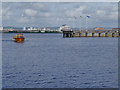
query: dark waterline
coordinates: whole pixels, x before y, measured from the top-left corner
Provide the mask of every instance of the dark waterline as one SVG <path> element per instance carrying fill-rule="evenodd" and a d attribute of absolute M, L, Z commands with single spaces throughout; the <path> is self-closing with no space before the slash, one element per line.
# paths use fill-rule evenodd
<path fill-rule="evenodd" d="M 86 38 L 63 38 L 61 34 L 25 34 L 26 39 L 24 43 L 16 43 L 12 41 L 12 37 L 16 34 L 12 33 L 10 34 L 3 34 L 2 46 L 3 76 L 3 84 L 3 88 L 56 88 L 107 88 L 117 88 L 118 86 L 118 38 Z"/>

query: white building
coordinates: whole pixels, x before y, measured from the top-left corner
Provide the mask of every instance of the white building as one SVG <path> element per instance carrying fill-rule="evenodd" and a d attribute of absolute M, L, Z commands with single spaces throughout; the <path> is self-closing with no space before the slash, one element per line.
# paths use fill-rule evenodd
<path fill-rule="evenodd" d="M 41 31 L 41 32 L 45 32 L 47 29 L 44 27 Z"/>
<path fill-rule="evenodd" d="M 45 31 L 46 31 L 46 30 L 45 26 L 42 30 Z"/>
<path fill-rule="evenodd" d="M 3 29 L 2 25 L 1 27 L 0 25 L 0 31 L 4 30 Z"/>
<path fill-rule="evenodd" d="M 28 28 L 28 30 L 33 30 L 33 27 L 29 27 L 31 28 Z"/>
<path fill-rule="evenodd" d="M 37 30 L 41 30 L 41 28 L 39 26 Z"/>
<path fill-rule="evenodd" d="M 26 30 L 26 27 L 23 27 L 23 30 Z"/>
<path fill-rule="evenodd" d="M 33 30 L 37 30 L 37 28 L 33 28 Z"/>
<path fill-rule="evenodd" d="M 33 27 L 30 27 L 30 30 L 33 30 Z"/>
<path fill-rule="evenodd" d="M 59 30 L 60 32 L 66 30 L 64 31 L 68 30 L 71 30 L 71 27 L 65 24 L 63 25 L 59 28 Z"/>

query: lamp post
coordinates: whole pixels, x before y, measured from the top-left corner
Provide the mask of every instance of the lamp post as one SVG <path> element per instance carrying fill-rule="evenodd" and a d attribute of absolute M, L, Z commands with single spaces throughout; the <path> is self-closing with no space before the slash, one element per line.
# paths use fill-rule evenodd
<path fill-rule="evenodd" d="M 87 30 L 87 16 L 86 18 L 86 32 Z"/>
<path fill-rule="evenodd" d="M 82 16 L 80 16 L 80 31 L 82 28 L 81 21 L 83 20 L 81 20 Z"/>
<path fill-rule="evenodd" d="M 87 23 L 88 25 L 87 19 L 91 17 L 89 16 L 90 15 L 86 16 L 86 32 L 88 28 L 88 26 Z"/>
<path fill-rule="evenodd" d="M 76 17 L 74 15 L 73 20 L 73 30 L 75 28 L 74 25 Z"/>

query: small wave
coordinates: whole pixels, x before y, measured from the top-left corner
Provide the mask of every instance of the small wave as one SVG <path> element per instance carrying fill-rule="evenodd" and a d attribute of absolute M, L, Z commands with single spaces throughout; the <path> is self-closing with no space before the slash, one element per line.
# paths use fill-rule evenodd
<path fill-rule="evenodd" d="M 32 83 L 39 84 L 41 83 L 39 81 L 35 81 Z"/>
<path fill-rule="evenodd" d="M 48 82 L 43 82 L 46 83 L 50 84 L 51 83 L 56 83 L 52 81 L 46 81 Z"/>
<path fill-rule="evenodd" d="M 56 79 L 54 76 L 52 79 Z"/>
<path fill-rule="evenodd" d="M 111 71 L 107 73 L 112 74 L 116 72 L 111 72 Z"/>
<path fill-rule="evenodd" d="M 86 73 L 82 73 L 80 74 L 84 74 Z"/>
<path fill-rule="evenodd" d="M 73 75 L 75 76 L 68 76 L 71 77 L 80 77 L 77 75 Z"/>
<path fill-rule="evenodd" d="M 85 82 L 87 83 L 82 83 L 85 84 L 91 84 L 89 83 Z"/>
<path fill-rule="evenodd" d="M 2 40 L 2 42 L 5 42 L 12 41 L 14 40 Z"/>

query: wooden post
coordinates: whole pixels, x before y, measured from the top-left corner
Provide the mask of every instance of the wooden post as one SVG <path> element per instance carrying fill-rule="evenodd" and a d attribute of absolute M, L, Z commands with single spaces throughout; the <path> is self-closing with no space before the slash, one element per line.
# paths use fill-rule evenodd
<path fill-rule="evenodd" d="M 107 36 L 108 32 L 105 32 L 105 37 L 109 37 Z"/>
<path fill-rule="evenodd" d="M 100 38 L 101 35 L 101 32 L 98 33 Z"/>
<path fill-rule="evenodd" d="M 72 37 L 72 33 L 70 33 L 70 37 Z"/>
<path fill-rule="evenodd" d="M 65 38 L 66 37 L 66 33 L 64 31 L 63 33 L 63 38 Z"/>
<path fill-rule="evenodd" d="M 63 37 L 64 39 L 65 35 L 63 32 Z"/>
<path fill-rule="evenodd" d="M 88 32 L 85 32 L 85 36 L 87 37 Z"/>
<path fill-rule="evenodd" d="M 68 35 L 68 37 L 71 37 L 71 32 L 69 32 Z"/>
<path fill-rule="evenodd" d="M 71 34 L 71 37 L 73 37 L 73 31 Z"/>
<path fill-rule="evenodd" d="M 79 32 L 79 37 L 81 37 L 81 32 Z"/>
<path fill-rule="evenodd" d="M 73 33 L 73 37 L 75 37 L 75 33 Z"/>
<path fill-rule="evenodd" d="M 66 37 L 68 37 L 68 33 L 66 33 Z"/>
<path fill-rule="evenodd" d="M 70 37 L 70 33 L 68 33 L 68 37 Z"/>
<path fill-rule="evenodd" d="M 63 37 L 73 37 L 73 31 L 63 31 Z"/>
<path fill-rule="evenodd" d="M 112 37 L 114 37 L 114 32 L 112 32 Z"/>
<path fill-rule="evenodd" d="M 120 36 L 120 31 L 118 36 L 119 38 Z"/>
<path fill-rule="evenodd" d="M 92 32 L 92 37 L 94 37 L 94 32 Z"/>

